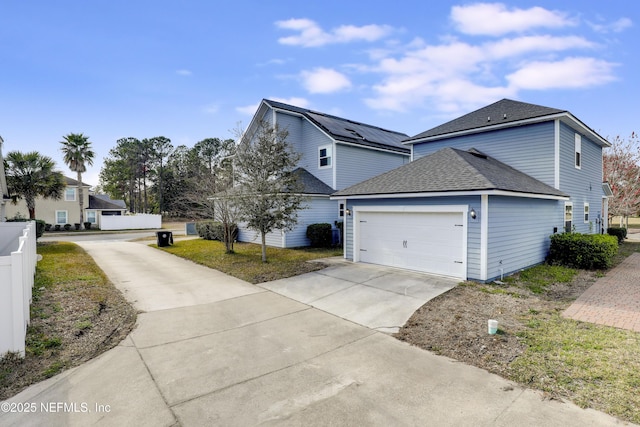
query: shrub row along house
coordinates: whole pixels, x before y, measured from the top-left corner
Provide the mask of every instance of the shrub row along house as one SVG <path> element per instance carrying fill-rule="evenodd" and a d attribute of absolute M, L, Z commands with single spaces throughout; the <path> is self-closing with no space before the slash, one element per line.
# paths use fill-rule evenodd
<path fill-rule="evenodd" d="M 309 197 L 308 208 L 300 213 L 298 227 L 290 232 L 270 233 L 267 243 L 278 248 L 308 245 L 305 235 L 306 226 L 315 223 L 344 224 L 344 256 L 349 260 L 390 266 L 465 279 L 488 281 L 545 261 L 549 247 L 549 235 L 567 230 L 585 233 L 599 233 L 607 227 L 607 197 L 611 194 L 607 184 L 602 182 L 602 150 L 611 144 L 567 111 L 504 99 L 412 137 L 404 134 L 264 99 L 248 128 L 249 138 L 259 122 L 265 121 L 289 132 L 288 141 L 301 156 L 299 165 L 303 170 L 305 192 Z M 241 227 L 239 241 L 256 240 L 256 234 Z"/>

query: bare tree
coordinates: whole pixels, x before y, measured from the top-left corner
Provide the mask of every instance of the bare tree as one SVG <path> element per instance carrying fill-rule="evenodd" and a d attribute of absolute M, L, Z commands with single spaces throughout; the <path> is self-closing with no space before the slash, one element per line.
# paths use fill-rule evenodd
<path fill-rule="evenodd" d="M 609 212 L 611 216 L 621 216 L 621 221 L 632 215 L 637 214 L 640 209 L 640 147 L 638 135 L 633 132 L 630 137 L 625 139 L 618 136 L 613 140 L 612 145 L 603 156 L 603 172 L 604 180 L 609 183 L 613 192 L 613 196 L 609 202 Z"/>
<path fill-rule="evenodd" d="M 266 250 L 266 235 L 276 230 L 290 231 L 297 223 L 297 212 L 303 208 L 304 199 L 297 174 L 293 172 L 301 156 L 292 151 L 287 141 L 288 132 L 266 122 L 260 122 L 255 132 L 251 135 L 244 134 L 240 136 L 234 160 L 236 185 L 234 189 L 234 197 L 229 199 L 235 204 L 240 220 L 244 221 L 247 227 L 260 233 L 262 246 L 262 261 L 267 263 Z"/>

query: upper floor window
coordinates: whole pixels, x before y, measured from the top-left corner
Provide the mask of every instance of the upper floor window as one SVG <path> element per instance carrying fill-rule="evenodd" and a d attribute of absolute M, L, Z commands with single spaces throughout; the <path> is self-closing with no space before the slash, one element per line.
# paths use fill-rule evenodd
<path fill-rule="evenodd" d="M 328 168 L 332 166 L 332 146 L 330 145 L 327 145 L 319 147 L 319 168 Z"/>
<path fill-rule="evenodd" d="M 581 169 L 581 164 L 582 160 L 581 155 L 581 135 L 577 134 L 575 134 L 575 144 L 574 142 L 575 148 L 575 166 L 577 169 Z"/>
<path fill-rule="evenodd" d="M 67 201 L 76 201 L 76 188 L 72 187 L 66 187 L 65 191 L 64 200 Z"/>

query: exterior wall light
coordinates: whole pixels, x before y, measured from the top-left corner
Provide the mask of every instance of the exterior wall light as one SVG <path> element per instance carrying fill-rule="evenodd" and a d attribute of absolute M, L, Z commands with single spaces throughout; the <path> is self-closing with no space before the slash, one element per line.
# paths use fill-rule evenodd
<path fill-rule="evenodd" d="M 345 209 L 345 212 L 347 216 L 351 216 L 351 210 L 349 209 Z"/>
<path fill-rule="evenodd" d="M 472 219 L 476 219 L 477 218 L 477 214 L 475 210 L 472 208 L 469 214 Z"/>

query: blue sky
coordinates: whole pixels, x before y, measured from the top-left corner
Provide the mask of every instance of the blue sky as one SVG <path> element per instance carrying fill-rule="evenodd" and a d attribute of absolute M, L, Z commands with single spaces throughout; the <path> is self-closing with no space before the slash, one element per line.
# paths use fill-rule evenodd
<path fill-rule="evenodd" d="M 638 121 L 640 110 L 639 7 L 634 1 L 544 1 L 488 2 L 407 0 L 398 2 L 380 1 L 234 1 L 100 0 L 84 1 L 4 0 L 0 7 L 0 135 L 4 140 L 3 152 L 36 150 L 53 158 L 65 175 L 74 176 L 62 162 L 59 142 L 64 134 L 81 132 L 89 136 L 97 155 L 83 180 L 96 186 L 102 161 L 119 138 L 166 136 L 176 145 L 192 145 L 207 137 L 232 138 L 238 125 L 248 125 L 262 97 L 272 99 L 414 135 L 505 97 L 568 110 L 604 137 L 625 136 L 640 129 Z"/>

